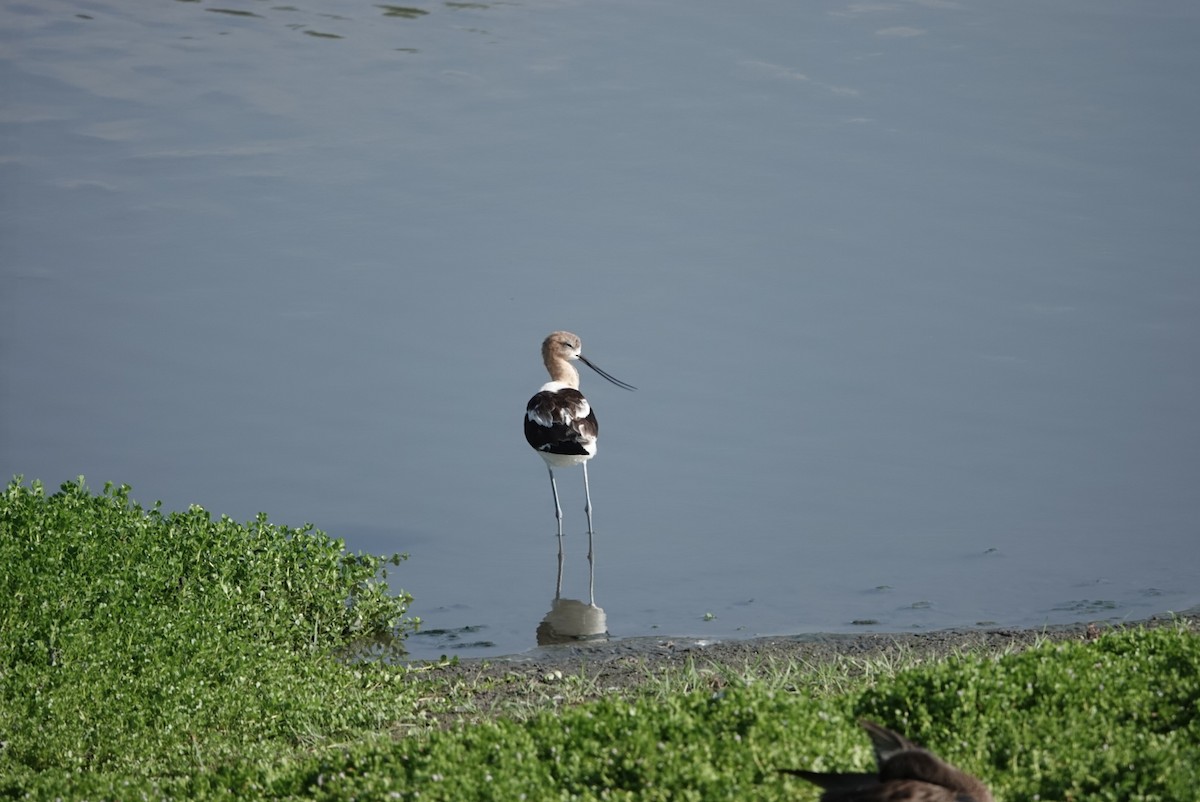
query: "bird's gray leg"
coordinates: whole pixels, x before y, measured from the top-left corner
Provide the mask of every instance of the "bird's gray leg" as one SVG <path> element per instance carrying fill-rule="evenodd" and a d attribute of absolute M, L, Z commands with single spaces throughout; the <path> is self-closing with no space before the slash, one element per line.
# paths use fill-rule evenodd
<path fill-rule="evenodd" d="M 552 467 L 547 465 L 551 483 L 556 515 L 557 524 L 558 550 L 558 567 L 555 598 L 557 601 L 561 596 L 561 592 L 563 573 L 564 558 L 563 539 L 563 517 L 557 491 L 555 478 Z"/>
<path fill-rule="evenodd" d="M 589 601 L 592 606 L 595 606 L 594 597 L 594 568 L 593 545 L 593 534 L 592 511 L 587 469 L 587 462 L 582 462 L 585 491 L 585 512 L 587 517 L 588 527 L 588 554 L 587 554 L 589 565 Z"/>

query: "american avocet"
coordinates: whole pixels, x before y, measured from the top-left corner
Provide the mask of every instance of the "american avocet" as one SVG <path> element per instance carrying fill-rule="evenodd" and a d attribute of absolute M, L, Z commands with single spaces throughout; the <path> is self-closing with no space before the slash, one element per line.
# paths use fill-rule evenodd
<path fill-rule="evenodd" d="M 878 773 L 824 773 L 787 769 L 780 771 L 802 777 L 824 789 L 820 802 L 875 802 L 904 799 L 913 802 L 994 802 L 991 793 L 978 779 L 954 767 L 895 732 L 870 721 L 862 720 L 861 724 L 869 735 L 876 755 Z"/>
<path fill-rule="evenodd" d="M 594 606 L 594 576 L 592 512 L 586 462 L 595 455 L 598 430 L 597 419 L 588 401 L 579 390 L 579 373 L 571 361 L 580 360 L 605 379 L 624 389 L 631 390 L 637 389 L 613 377 L 596 366 L 581 354 L 581 339 L 571 332 L 557 331 L 547 336 L 542 345 L 542 358 L 551 379 L 527 403 L 524 427 L 526 440 L 547 463 L 555 506 L 559 547 L 559 569 L 556 597 L 561 596 L 563 553 L 563 517 L 556 486 L 554 469 L 579 465 L 583 468 L 585 504 L 588 526 L 589 602 Z"/>

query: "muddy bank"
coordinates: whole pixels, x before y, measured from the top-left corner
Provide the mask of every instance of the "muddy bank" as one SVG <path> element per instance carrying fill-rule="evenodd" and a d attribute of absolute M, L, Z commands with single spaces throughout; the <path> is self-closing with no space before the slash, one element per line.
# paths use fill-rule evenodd
<path fill-rule="evenodd" d="M 954 629 L 931 632 L 852 634 L 816 634 L 723 641 L 688 639 L 645 638 L 586 642 L 547 647 L 508 657 L 469 659 L 431 669 L 432 675 L 452 681 L 460 680 L 478 690 L 473 695 L 477 713 L 505 706 L 505 702 L 553 695 L 553 684 L 565 676 L 583 677 L 591 690 L 575 700 L 630 690 L 669 669 L 691 665 L 700 671 L 734 669 L 741 673 L 778 672 L 781 665 L 798 664 L 814 668 L 841 661 L 852 676 L 856 666 L 895 658 L 909 663 L 960 653 L 998 653 L 1018 651 L 1044 641 L 1093 640 L 1109 630 L 1139 626 L 1154 627 L 1181 624 L 1200 633 L 1200 607 L 1179 613 L 1163 613 L 1144 620 L 1114 624 L 1107 622 L 1085 622 L 1034 629 Z"/>

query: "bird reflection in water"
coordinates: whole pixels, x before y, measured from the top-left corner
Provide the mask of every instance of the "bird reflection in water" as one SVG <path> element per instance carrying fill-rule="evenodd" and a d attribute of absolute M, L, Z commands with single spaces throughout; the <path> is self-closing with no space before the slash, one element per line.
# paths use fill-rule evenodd
<path fill-rule="evenodd" d="M 548 645 L 587 641 L 602 641 L 608 639 L 606 612 L 594 603 L 590 604 L 575 599 L 555 598 L 552 603 L 552 607 L 539 624 L 536 633 L 538 645 Z"/>
<path fill-rule="evenodd" d="M 589 572 L 589 589 L 592 599 L 590 604 L 578 599 L 562 598 L 564 560 L 561 551 L 558 558 L 554 597 L 551 608 L 539 624 L 536 631 L 537 643 L 541 646 L 586 641 L 602 641 L 608 639 L 606 612 L 595 604 L 594 589 L 594 572 Z"/>

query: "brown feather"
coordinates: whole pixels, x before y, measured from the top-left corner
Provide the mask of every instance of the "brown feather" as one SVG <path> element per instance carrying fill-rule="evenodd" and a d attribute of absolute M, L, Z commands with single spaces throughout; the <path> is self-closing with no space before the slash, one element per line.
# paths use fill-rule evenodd
<path fill-rule="evenodd" d="M 823 773 L 783 768 L 783 773 L 799 776 L 825 789 L 820 802 L 994 802 L 991 792 L 978 779 L 956 768 L 899 734 L 873 722 L 862 720 L 861 724 L 871 738 L 878 766 L 878 773 Z"/>

